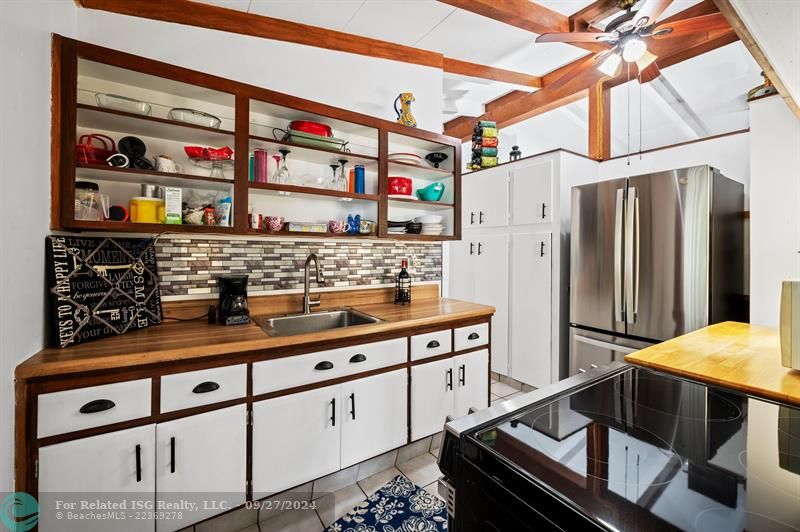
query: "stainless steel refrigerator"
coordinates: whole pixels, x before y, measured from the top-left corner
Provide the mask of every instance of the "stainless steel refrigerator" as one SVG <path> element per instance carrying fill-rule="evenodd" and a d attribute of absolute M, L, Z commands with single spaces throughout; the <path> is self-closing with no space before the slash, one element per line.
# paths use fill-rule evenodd
<path fill-rule="evenodd" d="M 744 302 L 744 192 L 742 184 L 725 177 L 711 166 L 699 166 L 605 181 L 572 188 L 570 286 L 570 376 L 599 364 L 621 359 L 628 353 L 720 321 L 732 320 L 747 321 L 747 310 Z"/>

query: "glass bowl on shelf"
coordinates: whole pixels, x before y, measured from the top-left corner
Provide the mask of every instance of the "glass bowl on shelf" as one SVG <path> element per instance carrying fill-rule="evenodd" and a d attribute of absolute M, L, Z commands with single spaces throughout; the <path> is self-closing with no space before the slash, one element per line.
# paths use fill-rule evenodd
<path fill-rule="evenodd" d="M 150 104 L 136 99 L 118 95 L 102 93 L 96 93 L 95 98 L 99 107 L 125 112 L 150 116 L 152 111 Z"/>

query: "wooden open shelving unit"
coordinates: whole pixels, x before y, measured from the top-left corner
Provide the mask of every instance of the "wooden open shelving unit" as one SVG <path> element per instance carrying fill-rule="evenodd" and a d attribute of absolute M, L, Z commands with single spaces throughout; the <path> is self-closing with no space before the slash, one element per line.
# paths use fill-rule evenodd
<path fill-rule="evenodd" d="M 53 39 L 53 131 L 51 155 L 52 177 L 52 230 L 151 233 L 167 232 L 212 233 L 288 237 L 376 238 L 429 241 L 459 239 L 461 234 L 461 142 L 457 139 L 239 82 L 55 35 Z M 114 204 L 126 205 L 142 183 L 179 187 L 186 192 L 212 197 L 230 196 L 233 203 L 231 227 L 75 220 L 74 214 L 75 180 L 96 181 Z M 125 136 L 137 136 L 147 144 L 147 156 L 169 155 L 181 166 L 179 173 L 173 173 L 79 163 L 75 148 L 78 137 L 95 131 L 117 140 Z M 249 213 L 284 216 L 290 222 L 323 222 L 352 213 L 377 222 L 377 234 L 365 235 L 255 231 L 249 227 Z M 329 124 L 338 138 L 348 141 L 345 151 L 275 139 L 292 120 L 310 120 Z M 267 182 L 252 180 L 249 156 L 255 148 L 267 150 L 270 165 L 274 154 L 282 147 L 291 151 L 286 160 L 292 184 L 275 184 L 267 174 Z M 438 202 L 388 198 L 388 176 L 409 176 L 417 189 L 439 180 L 445 183 L 445 196 Z M 186 146 L 230 147 L 239 156 L 225 166 L 224 177 L 211 177 L 211 169 L 190 163 L 182 148 Z M 368 179 L 365 194 L 323 188 L 332 175 L 331 165 L 346 158 L 346 166 L 363 165 Z M 388 219 L 404 219 L 433 213 L 443 215 L 446 235 L 388 234 Z M 150 103 L 153 113 L 147 115 L 101 107 L 94 97 L 101 93 L 125 96 Z M 205 111 L 223 120 L 219 129 L 169 119 L 167 111 L 180 106 Z M 450 156 L 439 168 L 388 160 L 389 153 L 410 152 L 423 156 L 433 151 L 442 151 Z"/>

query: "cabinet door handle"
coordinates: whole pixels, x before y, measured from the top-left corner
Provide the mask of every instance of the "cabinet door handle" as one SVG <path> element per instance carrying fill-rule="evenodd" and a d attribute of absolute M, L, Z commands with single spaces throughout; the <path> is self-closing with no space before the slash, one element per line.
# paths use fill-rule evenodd
<path fill-rule="evenodd" d="M 468 336 L 468 340 L 475 340 L 480 338 L 480 336 L 478 333 L 474 332 Z"/>
<path fill-rule="evenodd" d="M 351 414 L 352 420 L 355 420 L 356 418 L 355 397 L 355 394 L 351 392 L 350 396 L 351 406 Z"/>
<path fill-rule="evenodd" d="M 331 419 L 332 426 L 335 426 L 336 420 L 335 412 L 336 404 L 336 399 L 332 398 L 330 403 L 331 405 L 331 416 L 330 421 Z"/>
<path fill-rule="evenodd" d="M 469 254 L 472 255 L 474 254 L 474 242 L 470 242 L 470 249 Z"/>
<path fill-rule="evenodd" d="M 542 212 L 541 217 L 543 220 L 546 216 L 546 204 L 544 203 L 542 203 Z"/>
<path fill-rule="evenodd" d="M 332 362 L 328 361 L 322 361 L 315 365 L 314 369 L 317 370 L 329 370 L 334 368 L 334 364 Z"/>
<path fill-rule="evenodd" d="M 358 363 L 363 362 L 367 360 L 366 356 L 363 354 L 357 354 L 352 356 L 349 360 L 350 363 Z"/>
<path fill-rule="evenodd" d="M 479 224 L 483 224 L 484 220 L 484 215 L 483 211 L 479 211 Z"/>
<path fill-rule="evenodd" d="M 431 349 L 435 348 L 440 347 L 440 343 L 436 340 L 432 340 L 427 344 L 427 348 Z"/>
<path fill-rule="evenodd" d="M 544 257 L 545 245 L 546 244 L 542 241 L 540 244 L 540 257 Z"/>
<path fill-rule="evenodd" d="M 465 386 L 465 366 L 463 363 L 459 368 L 459 383 L 461 386 Z"/>
<path fill-rule="evenodd" d="M 135 447 L 135 451 L 136 473 L 136 481 L 140 483 L 142 479 L 141 456 L 141 445 L 137 444 Z"/>
<path fill-rule="evenodd" d="M 83 414 L 88 414 L 100 412 L 112 409 L 116 405 L 113 401 L 106 399 L 98 399 L 89 402 L 82 406 L 79 411 Z"/>
<path fill-rule="evenodd" d="M 474 212 L 471 212 L 470 215 L 470 225 L 473 225 L 474 223 Z"/>
<path fill-rule="evenodd" d="M 171 463 L 170 467 L 171 473 L 175 473 L 175 437 L 171 437 L 170 442 L 170 459 Z"/>
<path fill-rule="evenodd" d="M 477 254 L 480 255 L 482 255 L 482 243 L 479 242 L 478 245 L 478 250 Z"/>
<path fill-rule="evenodd" d="M 446 390 L 453 390 L 453 372 L 452 368 L 451 368 L 447 370 Z"/>
<path fill-rule="evenodd" d="M 598 367 L 598 365 L 594 364 L 590 364 L 590 368 L 595 369 L 599 368 Z"/>
<path fill-rule="evenodd" d="M 211 381 L 207 381 L 197 385 L 193 388 L 192 392 L 196 394 L 209 393 L 217 390 L 221 387 L 218 383 Z"/>

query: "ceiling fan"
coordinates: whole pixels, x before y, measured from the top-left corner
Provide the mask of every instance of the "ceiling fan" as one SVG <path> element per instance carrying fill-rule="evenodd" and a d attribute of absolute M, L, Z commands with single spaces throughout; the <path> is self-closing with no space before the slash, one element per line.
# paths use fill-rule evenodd
<path fill-rule="evenodd" d="M 648 51 L 647 41 L 652 38 L 659 39 L 730 28 L 727 21 L 719 12 L 671 22 L 663 25 L 657 25 L 657 20 L 673 0 L 643 0 L 641 7 L 635 11 L 631 10 L 638 0 L 617 0 L 617 7 L 626 12 L 607 24 L 603 32 L 571 32 L 545 33 L 536 38 L 536 43 L 560 42 L 567 43 L 586 42 L 606 44 L 610 48 L 594 56 L 593 61 L 599 61 L 598 69 L 606 75 L 614 77 L 619 73 L 622 62 L 635 63 L 638 69 L 640 82 L 647 83 L 660 75 L 660 71 L 656 63 L 657 56 Z"/>

